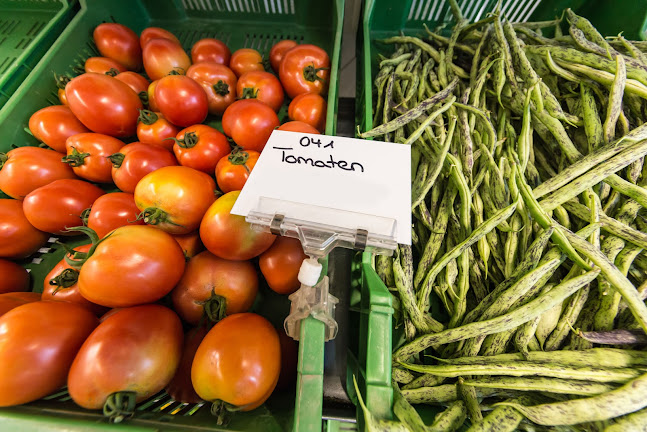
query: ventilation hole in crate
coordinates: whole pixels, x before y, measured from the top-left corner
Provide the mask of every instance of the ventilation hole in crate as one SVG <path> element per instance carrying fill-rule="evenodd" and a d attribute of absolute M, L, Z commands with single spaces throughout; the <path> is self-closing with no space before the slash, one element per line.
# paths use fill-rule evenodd
<path fill-rule="evenodd" d="M 527 0 L 523 6 L 519 8 L 517 17 L 516 17 L 515 21 L 524 22 L 528 21 L 534 12 L 541 2 L 541 0 Z"/>
<path fill-rule="evenodd" d="M 8 39 L 7 37 L 3 37 L 1 38 L 0 39 L 0 46 Z"/>
<path fill-rule="evenodd" d="M 23 38 L 16 44 L 15 49 L 21 49 L 21 50 L 27 47 L 32 40 L 32 38 L 26 37 L 24 38 Z"/>
<path fill-rule="evenodd" d="M 8 57 L 1 63 L 0 64 L 0 75 L 4 74 L 9 67 L 16 59 L 15 57 Z"/>
<path fill-rule="evenodd" d="M 17 21 L 12 21 L 5 31 L 6 34 L 12 34 L 22 21 Z"/>
<path fill-rule="evenodd" d="M 6 30 L 10 25 L 11 21 L 9 20 L 0 20 L 0 34 L 8 34 L 8 32 L 6 32 Z"/>
<path fill-rule="evenodd" d="M 32 27 L 27 33 L 28 36 L 35 36 L 44 28 L 47 23 L 47 21 L 38 21 L 34 23 Z"/>
<path fill-rule="evenodd" d="M 428 14 L 427 19 L 429 21 L 438 21 L 440 18 L 443 9 L 445 5 L 445 1 L 443 0 L 433 0 L 433 2 Z"/>

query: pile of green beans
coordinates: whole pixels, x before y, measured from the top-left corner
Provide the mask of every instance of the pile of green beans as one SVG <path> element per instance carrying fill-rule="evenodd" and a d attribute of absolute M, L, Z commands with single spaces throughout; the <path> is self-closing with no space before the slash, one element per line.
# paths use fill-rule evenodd
<path fill-rule="evenodd" d="M 510 24 L 498 11 L 475 23 L 467 23 L 455 1 L 450 1 L 455 21 L 454 28 L 422 29 L 419 36 L 396 36 L 371 42 L 380 55 L 375 64 L 372 128 L 358 135 L 412 146 L 412 246 L 399 245 L 393 257 L 376 256 L 375 269 L 394 296 L 396 331 L 394 335 L 393 378 L 396 389 L 396 416 L 410 430 L 456 430 L 467 417 L 472 432 L 576 425 L 572 430 L 621 430 L 647 418 L 647 315 L 647 169 L 644 165 L 647 143 L 647 43 L 627 41 L 623 36 L 604 38 L 589 21 L 568 9 L 559 20 Z M 409 403 L 444 406 L 433 425 L 424 425 Z M 378 428 L 401 428 L 401 423 L 391 421 Z"/>

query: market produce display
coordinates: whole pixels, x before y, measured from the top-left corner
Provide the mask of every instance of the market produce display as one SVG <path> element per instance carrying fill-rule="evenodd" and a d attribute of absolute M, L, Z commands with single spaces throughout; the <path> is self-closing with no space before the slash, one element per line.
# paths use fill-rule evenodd
<path fill-rule="evenodd" d="M 67 385 L 71 399 L 83 408 L 100 410 L 115 423 L 134 415 L 135 405 L 165 389 L 180 403 L 214 402 L 218 421 L 225 423 L 228 411 L 249 411 L 261 405 L 271 396 L 281 376 L 282 389 L 294 385 L 296 376 L 296 343 L 254 311 L 259 290 L 287 295 L 300 287 L 296 273 L 305 256 L 298 240 L 284 239 L 274 248 L 275 235 L 254 231 L 244 218 L 229 213 L 273 130 L 283 123 L 293 130 L 319 133 L 312 125 L 290 121 L 287 111 L 291 98 L 313 90 L 320 99 L 328 79 L 328 55 L 318 47 L 279 40 L 272 57 L 276 72 L 265 71 L 260 52 L 249 48 L 231 52 L 224 42 L 211 38 L 198 40 L 188 54 L 173 33 L 152 26 L 138 35 L 125 25 L 105 22 L 94 29 L 93 38 L 98 54 L 79 63 L 85 68 L 79 76 L 55 77 L 60 105 L 43 108 L 24 120 L 31 134 L 47 147 L 18 147 L 0 155 L 0 188 L 9 198 L 0 199 L 0 269 L 4 275 L 0 289 L 0 406 L 9 406 L 35 401 Z M 50 270 L 42 286 L 30 286 L 30 276 L 22 266 L 53 236 L 61 241 L 66 255 Z M 325 124 L 326 105 L 319 102 L 310 108 L 309 117 Z M 292 83 L 308 69 L 307 80 L 317 82 L 312 89 Z M 278 70 L 288 53 L 292 59 L 282 79 Z M 310 52 L 316 52 L 319 69 L 312 71 Z"/>
<path fill-rule="evenodd" d="M 647 190 L 643 163 L 647 148 L 647 58 L 645 42 L 631 42 L 621 35 L 604 38 L 589 21 L 568 9 L 554 21 L 512 23 L 498 10 L 476 23 L 466 22 L 455 0 L 450 2 L 455 25 L 437 30 L 421 29 L 420 36 L 395 36 L 373 42 L 379 53 L 373 79 L 373 128 L 358 135 L 412 146 L 412 246 L 400 245 L 393 257 L 376 257 L 375 269 L 394 296 L 397 328 L 393 341 L 394 421 L 375 418 L 361 401 L 369 430 L 458 430 L 466 421 L 470 431 L 545 430 L 536 427 L 573 426 L 577 430 L 643 430 L 647 401 L 644 338 L 647 327 L 647 262 L 645 258 Z M 436 404 L 440 412 L 431 425 L 425 424 L 410 404 Z"/>

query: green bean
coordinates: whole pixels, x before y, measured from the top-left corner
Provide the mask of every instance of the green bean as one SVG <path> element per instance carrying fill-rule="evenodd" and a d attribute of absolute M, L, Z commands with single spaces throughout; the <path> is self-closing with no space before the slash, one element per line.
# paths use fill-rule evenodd
<path fill-rule="evenodd" d="M 476 364 L 452 365 L 448 364 L 434 365 L 425 365 L 409 363 L 399 363 L 402 367 L 416 372 L 427 373 L 445 377 L 457 377 L 467 375 L 495 375 L 519 377 L 532 376 L 538 376 L 578 380 L 589 382 L 612 383 L 616 382 L 623 383 L 639 376 L 643 373 L 640 369 L 625 368 L 568 367 L 560 364 L 527 362 L 504 362 L 496 364 Z"/>
<path fill-rule="evenodd" d="M 616 74 L 578 63 L 570 63 L 559 60 L 557 60 L 557 64 L 569 71 L 578 73 L 593 81 L 597 82 L 604 85 L 612 85 Z M 631 78 L 627 78 L 625 82 L 625 86 L 624 90 L 627 96 L 635 95 L 643 98 L 647 98 L 647 84 Z"/>
<path fill-rule="evenodd" d="M 412 382 L 416 377 L 410 371 L 395 367 L 392 367 L 392 377 L 396 382 L 406 384 Z"/>
<path fill-rule="evenodd" d="M 376 255 L 376 272 L 380 277 L 387 287 L 395 287 L 395 281 L 393 271 L 393 260 L 391 257 L 384 255 Z"/>
<path fill-rule="evenodd" d="M 614 389 L 617 387 L 610 384 L 595 382 L 589 382 L 575 379 L 565 378 L 556 378 L 539 376 L 535 377 L 528 376 L 523 378 L 506 376 L 480 376 L 465 381 L 476 388 L 495 388 L 507 390 L 526 391 L 532 391 L 578 395 L 597 395 Z"/>
<path fill-rule="evenodd" d="M 444 404 L 456 401 L 459 399 L 458 392 L 456 384 L 447 384 L 433 387 L 423 387 L 415 389 L 402 390 L 402 394 L 411 404 Z M 481 389 L 477 389 L 477 396 L 480 398 L 490 397 L 500 395 L 512 395 L 516 393 L 512 392 L 509 392 L 498 389 L 493 389 L 483 388 Z"/>
<path fill-rule="evenodd" d="M 541 317 L 537 317 L 521 325 L 516 331 L 514 335 L 514 344 L 517 350 L 526 358 L 528 357 L 529 353 L 528 347 L 530 340 L 534 337 L 537 326 Z"/>
<path fill-rule="evenodd" d="M 462 377 L 459 377 L 457 384 L 458 392 L 460 399 L 464 402 L 468 416 L 472 422 L 480 422 L 483 418 L 479 402 L 477 398 L 477 394 L 476 389 L 472 386 L 464 385 L 464 381 Z"/>
<path fill-rule="evenodd" d="M 517 327 L 543 313 L 562 301 L 595 278 L 600 273 L 599 269 L 595 269 L 580 276 L 559 284 L 553 288 L 550 292 L 540 296 L 515 310 L 488 320 L 467 324 L 460 327 L 444 330 L 438 333 L 420 336 L 413 341 L 398 349 L 394 354 L 394 360 L 406 359 L 432 345 L 441 345 L 467 339 L 478 336 L 496 333 Z"/>
<path fill-rule="evenodd" d="M 589 39 L 603 49 L 601 55 L 606 55 L 610 58 L 616 53 L 606 40 L 595 28 L 590 21 L 583 17 L 576 15 L 569 7 L 565 11 L 568 20 L 573 26 L 582 31 L 582 36 Z"/>
<path fill-rule="evenodd" d="M 407 426 L 408 430 L 415 432 L 426 432 L 426 427 L 419 414 L 402 395 L 398 385 L 394 382 L 392 382 L 393 393 L 394 397 L 393 408 L 393 412 L 398 419 Z"/>
<path fill-rule="evenodd" d="M 436 62 L 441 63 L 440 58 L 440 53 L 430 45 L 425 42 L 417 37 L 405 36 L 397 36 L 381 40 L 380 42 L 388 44 L 397 43 L 410 43 L 420 48 L 436 61 Z M 453 64 L 452 68 L 453 72 L 457 75 L 458 78 L 469 78 L 468 74 L 461 68 Z"/>
<path fill-rule="evenodd" d="M 435 375 L 428 374 L 424 374 L 413 380 L 402 387 L 403 390 L 409 389 L 413 389 L 423 387 L 432 387 L 437 386 L 441 384 L 445 381 L 445 377 L 439 377 Z"/>
<path fill-rule="evenodd" d="M 619 388 L 596 396 L 562 402 L 538 405 L 529 407 L 505 402 L 494 405 L 512 406 L 522 413 L 525 417 L 537 424 L 549 426 L 578 424 L 579 423 L 606 420 L 640 410 L 647 406 L 647 374 L 644 374 Z"/>
<path fill-rule="evenodd" d="M 497 407 L 488 414 L 484 419 L 477 423 L 473 422 L 471 427 L 466 432 L 511 432 L 515 431 L 523 419 L 523 416 L 513 408 L 509 407 Z M 509 402 L 519 402 L 523 404 L 527 404 L 531 402 L 531 399 L 526 397 L 521 397 L 514 399 L 510 399 Z"/>
<path fill-rule="evenodd" d="M 428 35 L 433 39 L 437 41 L 446 45 L 449 43 L 449 38 L 445 37 L 441 35 L 431 31 L 427 28 L 426 23 L 423 23 Z M 473 55 L 475 54 L 475 49 L 469 45 L 460 43 L 455 43 L 455 47 L 468 54 Z"/>
<path fill-rule="evenodd" d="M 623 96 L 626 79 L 626 70 L 624 60 L 619 54 L 616 58 L 616 74 L 609 97 L 609 101 L 607 109 L 607 117 L 603 126 L 605 143 L 608 143 L 612 141 L 615 135 L 615 129 L 618 118 L 622 110 L 622 96 Z"/>
<path fill-rule="evenodd" d="M 589 85 L 583 82 L 582 82 L 580 86 L 583 114 L 584 126 L 589 145 L 589 153 L 600 145 L 603 141 L 603 130 L 601 121 L 599 116 L 595 99 Z"/>
<path fill-rule="evenodd" d="M 584 332 L 579 332 L 578 335 L 583 339 L 593 343 L 611 345 L 647 344 L 647 335 L 641 330 L 637 330 L 615 329 L 615 330 Z"/>
<path fill-rule="evenodd" d="M 633 413 L 620 417 L 614 419 L 614 423 L 612 425 L 605 427 L 604 432 L 608 432 L 645 431 L 647 427 L 647 409 L 644 408 Z"/>
<path fill-rule="evenodd" d="M 467 410 L 463 401 L 458 400 L 450 403 L 446 410 L 436 415 L 436 416 L 432 425 L 426 428 L 426 432 L 451 432 L 459 429 L 464 423 L 467 416 Z"/>
<path fill-rule="evenodd" d="M 386 66 L 396 66 L 403 62 L 404 61 L 409 59 L 412 55 L 412 53 L 405 53 L 396 57 L 388 59 L 386 59 L 380 62 L 379 67 L 381 69 L 382 69 Z"/>
<path fill-rule="evenodd" d="M 647 66 L 647 56 L 631 42 L 624 38 L 624 37 L 620 35 L 613 39 L 618 41 L 627 51 L 631 56 L 642 64 Z"/>
<path fill-rule="evenodd" d="M 611 54 L 606 50 L 600 46 L 595 44 L 588 40 L 582 31 L 574 25 L 570 25 L 569 32 L 575 42 L 582 50 L 590 52 L 606 57 L 611 58 Z"/>
<path fill-rule="evenodd" d="M 423 66 L 421 74 L 422 79 L 420 80 L 420 84 L 418 87 L 418 92 L 417 97 L 419 101 L 423 99 L 425 94 L 426 84 L 427 78 L 429 77 L 429 73 L 435 62 L 432 58 L 428 59 Z"/>
<path fill-rule="evenodd" d="M 397 421 L 378 419 L 370 412 L 364 402 L 355 377 L 353 375 L 353 382 L 360 407 L 364 416 L 365 428 L 366 432 L 409 432 L 410 430 L 405 424 Z"/>

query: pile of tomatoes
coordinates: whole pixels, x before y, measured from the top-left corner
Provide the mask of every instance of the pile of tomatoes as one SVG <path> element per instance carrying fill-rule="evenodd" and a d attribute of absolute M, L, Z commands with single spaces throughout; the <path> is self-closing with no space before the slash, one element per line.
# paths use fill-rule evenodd
<path fill-rule="evenodd" d="M 0 189 L 12 199 L 0 199 L 0 356 L 0 407 L 21 404 L 39 399 L 66 385 L 74 402 L 87 409 L 100 409 L 117 421 L 132 413 L 133 405 L 165 389 L 180 402 L 212 401 L 244 411 L 260 406 L 279 385 L 289 385 L 296 372 L 296 344 L 262 316 L 248 312 L 258 294 L 261 275 L 271 289 L 286 296 L 300 287 L 296 275 L 305 256 L 298 241 L 252 230 L 244 218 L 229 213 L 273 129 L 312 133 L 324 131 L 330 59 L 321 48 L 285 40 L 272 47 L 269 60 L 276 75 L 266 71 L 259 51 L 243 48 L 231 54 L 227 45 L 213 38 L 195 42 L 189 57 L 173 34 L 161 28 L 146 28 L 140 36 L 121 24 L 103 23 L 94 30 L 93 38 L 101 56 L 87 59 L 84 73 L 71 79 L 58 79 L 60 104 L 43 108 L 29 118 L 29 131 L 46 146 L 16 148 L 0 156 Z M 31 292 L 29 273 L 14 261 L 26 259 L 41 248 L 51 236 L 88 236 L 86 244 L 73 249 L 66 245 L 66 256 L 46 275 L 42 293 Z M 280 125 L 278 113 L 288 94 L 290 122 Z M 214 126 L 221 118 L 224 134 Z"/>

